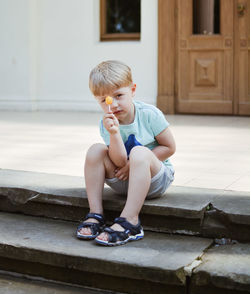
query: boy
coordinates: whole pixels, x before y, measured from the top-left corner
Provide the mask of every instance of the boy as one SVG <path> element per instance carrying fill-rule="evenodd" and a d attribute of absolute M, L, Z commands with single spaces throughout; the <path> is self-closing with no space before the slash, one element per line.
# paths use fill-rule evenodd
<path fill-rule="evenodd" d="M 100 132 L 106 144 L 94 144 L 87 152 L 85 164 L 85 175 L 86 187 L 90 211 L 83 222 L 78 226 L 76 234 L 79 239 L 94 239 L 98 244 L 111 246 L 124 244 L 129 241 L 143 239 L 144 233 L 139 218 L 139 214 L 145 200 L 163 195 L 165 191 L 174 179 L 174 170 L 168 159 L 175 151 L 175 141 L 168 127 L 169 125 L 161 111 L 155 107 L 138 101 L 132 101 L 137 87 L 133 82 L 130 67 L 118 61 L 107 61 L 101 63 L 91 71 L 89 82 L 90 89 L 104 112 L 104 116 L 100 124 Z M 127 195 L 126 204 L 119 218 L 115 218 L 113 226 L 104 228 L 105 223 L 103 215 L 102 196 L 104 181 L 117 193 Z M 113 100 L 110 110 L 104 101 L 107 96 L 111 96 Z"/>

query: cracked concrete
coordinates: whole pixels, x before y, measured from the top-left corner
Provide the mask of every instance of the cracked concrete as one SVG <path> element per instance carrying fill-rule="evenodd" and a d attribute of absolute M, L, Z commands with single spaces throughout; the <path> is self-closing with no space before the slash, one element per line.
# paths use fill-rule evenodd
<path fill-rule="evenodd" d="M 120 291 L 124 290 L 134 293 L 151 293 L 157 290 L 158 293 L 166 293 L 166 290 L 171 290 L 170 293 L 184 293 L 186 285 L 186 273 L 184 268 L 189 265 L 202 254 L 204 250 L 212 244 L 212 240 L 203 238 L 184 236 L 176 236 L 158 233 L 146 232 L 144 240 L 129 243 L 124 246 L 109 248 L 96 245 L 91 242 L 78 241 L 74 236 L 76 223 L 12 214 L 0 213 L 0 260 L 1 268 L 10 271 L 20 271 L 25 274 L 41 275 L 46 278 L 79 284 L 104 288 L 108 286 L 110 290 Z M 94 275 L 99 278 L 89 281 L 93 284 L 88 284 L 89 278 L 86 273 Z M 85 275 L 88 279 L 84 280 Z M 79 275 L 81 279 L 77 280 Z"/>
<path fill-rule="evenodd" d="M 250 241 L 250 228 L 249 224 L 250 218 L 250 199 L 248 193 L 240 193 L 236 195 L 231 192 L 223 192 L 223 194 L 218 197 L 215 197 L 208 210 L 205 211 L 204 217 L 202 225 L 202 235 L 209 237 L 210 236 L 214 236 L 214 232 L 216 229 L 216 234 L 219 239 L 224 237 L 245 241 Z"/>
<path fill-rule="evenodd" d="M 141 212 L 141 219 L 145 228 L 156 231 L 190 235 L 199 235 L 214 238 L 221 238 L 225 237 L 242 241 L 250 241 L 250 192 L 241 192 L 225 191 L 213 189 L 204 189 L 172 186 L 167 191 L 164 197 L 157 199 L 146 201 Z M 78 221 L 83 217 L 88 210 L 88 205 L 84 183 L 84 179 L 80 177 L 67 176 L 29 172 L 6 170 L 1 169 L 0 172 L 0 207 L 1 211 L 20 212 L 27 214 Z M 114 193 L 108 188 L 104 188 L 104 206 L 106 217 L 111 222 L 114 217 L 118 216 L 123 207 L 125 202 L 125 198 Z"/>
<path fill-rule="evenodd" d="M 34 272 L 47 278 L 66 280 L 67 282 L 110 289 L 110 285 L 114 283 L 111 276 L 115 276 L 116 283 L 112 289 L 119 291 L 133 280 L 133 285 L 127 292 L 141 293 L 141 279 L 145 279 L 143 292 L 147 294 L 147 289 L 153 289 L 159 293 L 165 293 L 167 288 L 171 293 L 208 294 L 212 293 L 239 294 L 247 293 L 250 288 L 249 274 L 247 269 L 250 265 L 249 259 L 241 256 L 248 256 L 249 245 L 239 243 L 215 247 L 211 239 L 197 250 L 197 243 L 208 240 L 195 237 L 173 236 L 154 233 L 147 233 L 148 239 L 144 244 L 140 242 L 128 244 L 122 249 L 113 251 L 108 257 L 108 263 L 103 259 L 104 253 L 97 253 L 102 249 L 97 247 L 89 248 L 84 246 L 91 244 L 72 239 L 73 228 L 71 223 L 21 216 L 3 214 L 0 220 L 1 231 L 0 244 L 0 263 L 2 268 L 9 270 L 22 272 L 25 267 L 26 274 L 34 274 Z M 151 229 L 188 234 L 195 234 L 195 229 L 199 228 L 197 233 L 214 238 L 237 236 L 245 241 L 249 239 L 249 194 L 226 192 L 218 190 L 175 187 L 171 187 L 164 198 L 147 201 L 142 209 L 142 216 L 143 224 Z M 85 188 L 78 188 L 83 179 L 57 175 L 5 170 L 0 170 L 1 177 L 0 194 L 0 209 L 9 211 L 75 220 L 83 214 L 83 210 L 87 208 L 87 202 Z M 106 189 L 104 193 L 104 205 L 111 214 L 120 210 L 125 200 Z M 225 269 L 224 264 L 231 255 L 235 265 Z M 107 267 L 109 262 L 114 262 L 116 274 Z M 102 279 L 104 274 L 106 282 L 96 285 L 96 279 Z M 45 262 L 44 266 L 33 266 Z M 40 187 L 35 181 L 40 180 Z M 79 255 L 84 262 L 79 262 Z M 97 266 L 99 273 L 94 273 Z M 191 252 L 196 248 L 195 255 Z M 82 280 L 83 272 L 86 279 Z M 64 257 L 65 251 L 69 257 Z M 64 243 L 63 238 L 69 239 Z M 48 266 L 53 269 L 48 271 Z M 121 281 L 119 274 L 123 277 Z"/>
<path fill-rule="evenodd" d="M 6 213 L 0 213 L 0 268 L 6 270 L 79 285 L 83 285 L 129 293 L 150 293 L 197 294 L 203 293 L 207 294 L 228 293 L 240 294 L 250 293 L 250 244 L 235 244 L 220 246 L 215 246 L 211 239 L 186 236 L 176 236 L 158 233 L 146 232 L 144 240 L 129 243 L 124 246 L 108 248 L 99 246 L 87 241 L 79 241 L 74 237 L 75 223 Z"/>
<path fill-rule="evenodd" d="M 14 205 L 18 205 L 25 204 L 30 201 L 36 199 L 40 196 L 41 196 L 39 193 L 25 189 L 26 190 L 22 189 L 15 188 L 12 190 L 8 190 L 7 195 L 8 198 L 10 202 Z"/>
<path fill-rule="evenodd" d="M 202 262 L 193 272 L 191 284 L 190 293 L 223 293 L 223 291 L 233 291 L 230 293 L 250 293 L 250 248 L 249 244 L 235 244 L 231 245 L 228 245 L 213 247 L 206 251 L 202 258 Z"/>

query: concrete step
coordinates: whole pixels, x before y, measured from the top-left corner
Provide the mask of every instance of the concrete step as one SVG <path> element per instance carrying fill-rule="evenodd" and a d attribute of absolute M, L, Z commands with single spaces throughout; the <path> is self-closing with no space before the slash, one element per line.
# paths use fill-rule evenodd
<path fill-rule="evenodd" d="M 196 294 L 209 294 L 213 293 L 232 294 L 238 293 L 241 294 L 245 294 L 250 293 L 250 244 L 241 244 L 236 244 L 214 247 L 210 249 L 203 255 L 201 264 L 195 269 L 194 269 L 189 289 L 189 293 Z"/>
<path fill-rule="evenodd" d="M 31 276 L 24 276 L 20 274 L 16 274 L 4 272 L 0 273 L 0 294 L 35 294 L 33 293 L 40 294 L 113 294 L 118 292 L 105 291 L 103 290 L 89 289 L 89 288 L 72 285 L 61 283 L 57 283 L 43 279 L 35 278 Z"/>
<path fill-rule="evenodd" d="M 189 236 L 173 236 L 161 233 L 146 232 L 145 238 L 139 241 L 131 242 L 123 246 L 109 248 L 97 245 L 92 241 L 82 241 L 75 238 L 74 233 L 77 224 L 67 221 L 55 220 L 18 214 L 0 213 L 0 269 L 7 271 L 42 277 L 50 280 L 128 293 L 159 293 L 184 294 L 187 287 L 186 276 L 193 264 L 213 242 L 209 239 Z"/>
<path fill-rule="evenodd" d="M 250 241 L 250 192 L 223 191 L 225 190 L 192 188 L 172 186 L 167 191 L 163 198 L 152 200 L 147 200 L 144 205 L 141 212 L 141 218 L 144 228 L 156 231 L 181 234 L 202 236 L 212 238 L 222 238 L 224 237 L 234 239 L 244 242 Z M 83 177 L 76 177 L 41 173 L 9 170 L 0 170 L 0 210 L 11 212 L 18 212 L 30 215 L 43 216 L 68 220 L 79 221 L 88 211 L 88 205 Z M 104 206 L 106 218 L 111 221 L 118 216 L 124 205 L 125 199 L 111 191 L 111 189 L 105 187 L 104 192 Z"/>
<path fill-rule="evenodd" d="M 76 224 L 72 222 L 1 212 L 0 217 L 0 270 L 47 279 L 79 286 L 85 286 L 126 293 L 144 293 L 198 294 L 202 293 L 207 294 L 250 294 L 250 244 L 244 244 L 238 243 L 218 246 L 209 239 L 191 236 L 170 235 L 163 233 L 146 232 L 144 239 L 132 242 L 120 247 L 104 247 L 97 245 L 92 241 L 80 241 L 74 237 Z"/>

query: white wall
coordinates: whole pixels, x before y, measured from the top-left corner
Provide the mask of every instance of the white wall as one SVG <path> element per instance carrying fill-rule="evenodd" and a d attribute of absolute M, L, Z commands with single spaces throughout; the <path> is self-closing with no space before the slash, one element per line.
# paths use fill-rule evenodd
<path fill-rule="evenodd" d="M 29 82 L 29 19 L 28 15 L 29 11 L 28 2 L 25 0 L 0 0 L 0 109 L 10 108 L 8 109 L 24 108 L 28 107 L 30 103 Z"/>
<path fill-rule="evenodd" d="M 99 42 L 99 0 L 0 0 L 0 109 L 22 110 L 99 110 L 99 109 L 88 88 L 88 76 L 91 69 L 101 61 L 111 59 L 117 59 L 125 62 L 132 68 L 134 81 L 137 85 L 137 98 L 155 105 L 157 92 L 157 0 L 141 0 L 142 5 L 141 16 L 142 21 L 141 28 L 141 41 L 113 42 Z"/>

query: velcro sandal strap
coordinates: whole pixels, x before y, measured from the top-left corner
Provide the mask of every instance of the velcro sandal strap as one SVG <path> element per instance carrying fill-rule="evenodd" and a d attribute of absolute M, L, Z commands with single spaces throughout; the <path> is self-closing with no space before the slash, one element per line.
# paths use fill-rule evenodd
<path fill-rule="evenodd" d="M 108 227 L 103 230 L 103 231 L 107 233 L 108 233 L 109 242 L 114 243 L 118 241 L 122 241 L 127 239 L 129 236 L 128 231 L 122 231 L 124 232 L 116 231 L 114 230 L 109 227 Z"/>
<path fill-rule="evenodd" d="M 115 218 L 114 223 L 116 223 L 123 227 L 125 230 L 125 232 L 130 231 L 132 235 L 136 235 L 136 234 L 140 233 L 141 228 L 140 221 L 140 219 L 137 225 L 134 225 L 130 223 L 125 219 L 127 218 L 121 217 L 117 217 L 119 218 Z"/>
<path fill-rule="evenodd" d="M 105 223 L 105 222 L 104 218 L 102 214 L 92 213 L 88 213 L 85 218 L 85 220 L 90 219 L 88 218 L 93 218 L 97 220 L 98 222 L 99 220 L 99 224 L 104 225 Z"/>
<path fill-rule="evenodd" d="M 83 228 L 90 228 L 92 236 L 93 235 L 94 235 L 101 232 L 100 224 L 98 223 L 83 222 L 77 227 L 77 231 L 78 231 Z"/>

